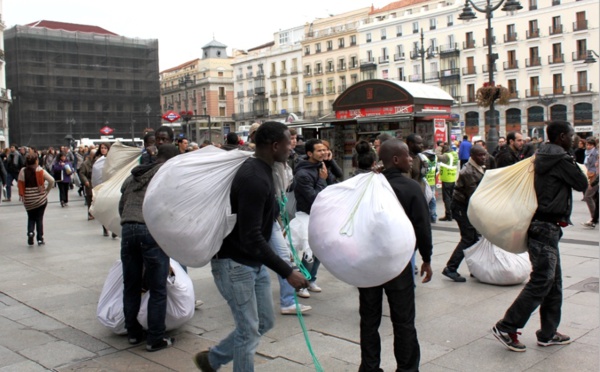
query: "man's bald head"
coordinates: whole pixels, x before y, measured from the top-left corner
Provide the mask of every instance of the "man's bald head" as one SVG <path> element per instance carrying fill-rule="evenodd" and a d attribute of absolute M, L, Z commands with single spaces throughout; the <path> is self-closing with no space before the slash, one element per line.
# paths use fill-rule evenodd
<path fill-rule="evenodd" d="M 482 146 L 478 145 L 474 145 L 471 150 L 471 157 L 478 165 L 483 166 L 485 163 L 487 152 Z"/>
<path fill-rule="evenodd" d="M 405 143 L 397 139 L 391 139 L 386 141 L 381 145 L 379 155 L 382 162 L 386 169 L 398 169 L 404 172 L 408 172 L 412 165 L 412 159 L 409 154 L 409 148 Z"/>

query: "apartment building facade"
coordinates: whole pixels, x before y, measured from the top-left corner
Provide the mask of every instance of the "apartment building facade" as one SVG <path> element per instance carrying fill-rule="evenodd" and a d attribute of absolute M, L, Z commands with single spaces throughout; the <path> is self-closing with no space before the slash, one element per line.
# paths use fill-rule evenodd
<path fill-rule="evenodd" d="M 600 82 L 598 64 L 584 63 L 589 54 L 600 45 L 598 19 L 600 4 L 593 0 L 521 0 L 523 9 L 511 14 L 496 9 L 492 20 L 493 34 L 491 41 L 486 39 L 487 21 L 484 14 L 477 13 L 477 20 L 465 22 L 458 19 L 465 4 L 461 1 L 412 1 L 395 2 L 386 7 L 369 12 L 370 21 L 359 28 L 362 79 L 376 78 L 406 81 L 419 81 L 441 87 L 456 99 L 453 112 L 467 134 L 485 136 L 488 127 L 486 118 L 491 116 L 487 108 L 476 106 L 476 90 L 489 81 L 488 43 L 492 44 L 492 52 L 498 56 L 494 66 L 494 83 L 507 87 L 511 95 L 510 104 L 496 107 L 500 134 L 515 130 L 530 136 L 543 137 L 544 122 L 551 119 L 567 120 L 573 123 L 577 132 L 583 136 L 597 134 L 599 118 L 598 86 Z M 421 48 L 421 29 L 424 35 Z"/>
<path fill-rule="evenodd" d="M 191 113 L 191 117 L 187 118 L 183 115 L 181 120 L 174 125 L 178 130 L 178 135 L 187 137 L 191 141 L 201 142 L 205 140 L 220 142 L 223 135 L 235 129 L 232 117 L 234 113 L 234 97 L 233 70 L 232 66 L 233 58 L 227 55 L 227 46 L 214 40 L 202 47 L 202 57 L 165 70 L 160 73 L 161 87 L 161 104 L 163 112 L 170 110 Z"/>
<path fill-rule="evenodd" d="M 3 34 L 6 26 L 1 16 L 2 12 L 2 1 L 0 0 L 0 149 L 4 149 L 10 145 L 9 138 L 8 111 L 9 107 L 12 102 L 12 98 L 10 89 L 7 89 L 6 85 L 5 66 L 4 39 Z"/>

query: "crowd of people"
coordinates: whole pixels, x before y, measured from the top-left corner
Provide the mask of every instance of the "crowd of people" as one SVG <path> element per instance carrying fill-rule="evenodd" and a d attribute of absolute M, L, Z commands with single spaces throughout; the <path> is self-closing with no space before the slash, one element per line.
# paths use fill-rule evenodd
<path fill-rule="evenodd" d="M 556 121 L 547 125 L 547 143 L 524 139 L 520 133 L 512 132 L 501 138 L 498 147 L 490 153 L 482 140 L 471 142 L 466 135 L 460 143 L 445 142 L 427 143 L 417 134 L 411 134 L 403 141 L 382 133 L 374 142 L 360 141 L 356 144 L 353 176 L 375 171 L 385 176 L 412 224 L 417 239 L 412 262 L 395 278 L 377 287 L 359 288 L 361 371 L 380 371 L 381 343 L 378 329 L 381 322 L 383 293 L 387 295 L 394 332 L 394 353 L 399 371 L 417 371 L 420 363 L 420 350 L 415 323 L 415 279 L 420 274 L 426 284 L 432 277 L 431 257 L 433 248 L 431 226 L 438 221 L 436 199 L 439 178 L 445 213 L 439 221 L 456 221 L 460 234 L 460 241 L 442 271 L 444 276 L 455 282 L 467 281 L 457 272 L 465 251 L 481 238 L 466 214 L 470 200 L 487 170 L 509 166 L 535 155 L 535 186 L 538 208 L 528 230 L 528 247 L 533 270 L 529 281 L 504 316 L 492 329 L 493 335 L 511 351 L 525 351 L 527 347 L 518 340 L 519 329 L 523 328 L 534 310 L 540 306 L 541 329 L 537 332 L 537 343 L 542 346 L 561 345 L 571 342 L 570 337 L 558 332 L 562 299 L 562 282 L 558 246 L 562 228 L 570 224 L 572 190 L 581 191 L 592 218 L 582 225 L 593 229 L 598 222 L 598 142 L 593 138 L 577 139 L 569 123 Z M 261 336 L 274 326 L 275 320 L 268 268 L 278 275 L 280 290 L 280 313 L 284 315 L 310 311 L 311 306 L 296 304 L 295 297 L 307 298 L 324 291 L 317 282 L 320 260 L 314 254 L 300 257 L 309 275 L 301 274 L 288 245 L 282 213 L 309 213 L 319 192 L 345 179 L 327 141 L 316 139 L 300 142 L 296 131 L 276 121 L 251 126 L 248 141 L 244 143 L 235 133 L 228 133 L 223 144 L 214 145 L 226 151 L 239 149 L 253 152 L 236 173 L 230 192 L 231 212 L 237 216 L 235 226 L 211 261 L 212 274 L 217 288 L 230 307 L 236 328 L 217 345 L 196 354 L 193 360 L 201 371 L 214 371 L 233 361 L 233 371 L 253 371 L 254 355 Z M 151 352 L 170 347 L 175 340 L 166 334 L 165 323 L 169 258 L 157 244 L 145 224 L 141 208 L 148 185 L 160 168 L 173 157 L 211 145 L 209 141 L 198 145 L 183 138 L 175 139 L 171 127 L 163 126 L 145 136 L 139 164 L 122 185 L 119 212 L 121 219 L 121 257 L 124 283 L 123 304 L 128 342 L 133 345 L 146 342 L 146 349 Z M 110 152 L 110 144 L 96 146 L 39 150 L 14 145 L 2 153 L 0 172 L 5 191 L 4 202 L 12 202 L 12 184 L 17 180 L 19 197 L 28 213 L 27 243 L 43 245 L 43 218 L 48 192 L 57 184 L 61 206 L 68 207 L 70 190 L 76 187 L 88 206 L 87 220 L 95 219 L 89 211 L 92 200 L 92 189 L 103 181 L 94 170 L 95 163 Z M 284 163 L 288 176 L 285 193 L 279 194 L 275 187 L 273 167 L 275 163 Z M 142 286 L 149 290 L 147 331 L 137 321 Z M 294 204 L 282 210 L 285 194 Z M 423 264 L 418 268 L 414 262 L 418 252 Z M 586 165 L 586 175 L 575 163 Z"/>

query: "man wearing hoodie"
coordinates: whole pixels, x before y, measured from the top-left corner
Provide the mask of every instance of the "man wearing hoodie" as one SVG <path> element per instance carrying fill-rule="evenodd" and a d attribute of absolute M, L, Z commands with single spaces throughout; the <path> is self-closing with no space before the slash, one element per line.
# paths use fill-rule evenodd
<path fill-rule="evenodd" d="M 323 190 L 327 185 L 328 171 L 324 161 L 327 151 L 326 146 L 318 139 L 310 139 L 305 143 L 306 155 L 306 160 L 302 160 L 296 165 L 294 179 L 294 191 L 296 199 L 296 207 L 298 212 L 302 212 L 309 214 L 313 203 L 319 192 Z M 307 298 L 311 296 L 307 291 L 317 292 L 321 292 L 321 288 L 316 283 L 316 276 L 320 263 L 317 257 L 313 255 L 313 263 L 308 263 L 303 258 L 303 263 L 309 270 L 311 277 L 308 289 L 301 289 L 298 293 L 299 297 Z"/>
<path fill-rule="evenodd" d="M 170 144 L 164 144 L 159 146 L 155 163 L 139 165 L 132 170 L 131 174 L 124 182 L 121 189 L 122 194 L 119 204 L 122 229 L 121 254 L 124 281 L 123 302 L 125 321 L 129 343 L 133 345 L 138 344 L 146 340 L 146 350 L 151 352 L 160 350 L 171 346 L 174 340 L 169 337 L 165 337 L 165 321 L 167 302 L 167 294 L 166 283 L 169 272 L 169 257 L 163 252 L 149 232 L 146 226 L 142 212 L 142 206 L 148 185 L 163 164 L 169 159 L 179 154 L 178 148 Z M 145 280 L 150 293 L 148 304 L 148 328 L 147 337 L 137 318 L 140 309 L 142 284 Z"/>
<path fill-rule="evenodd" d="M 528 250 L 532 268 L 529 281 L 500 321 L 492 328 L 493 335 L 510 350 L 520 352 L 526 351 L 526 346 L 519 341 L 517 330 L 525 326 L 532 313 L 539 306 L 541 328 L 536 333 L 538 346 L 566 345 L 571 342 L 571 338 L 556 331 L 560 323 L 562 300 L 562 276 L 558 244 L 562 234 L 562 228 L 571 224 L 570 217 L 572 209 L 572 189 L 580 192 L 585 190 L 588 184 L 586 176 L 579 168 L 574 159 L 568 152 L 571 148 L 574 132 L 573 127 L 566 121 L 552 121 L 547 125 L 548 144 L 541 146 L 537 153 L 534 163 L 534 185 L 538 206 L 528 229 Z"/>

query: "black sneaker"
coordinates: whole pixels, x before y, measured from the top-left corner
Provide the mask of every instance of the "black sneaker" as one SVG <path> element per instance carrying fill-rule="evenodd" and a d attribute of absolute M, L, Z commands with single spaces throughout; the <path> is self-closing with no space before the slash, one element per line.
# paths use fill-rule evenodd
<path fill-rule="evenodd" d="M 136 334 L 128 335 L 128 340 L 129 344 L 134 345 L 136 345 L 146 340 L 147 339 L 147 335 L 145 331 L 141 331 L 143 332 Z"/>
<path fill-rule="evenodd" d="M 168 337 L 169 338 L 164 338 L 158 342 L 154 344 L 150 345 L 146 345 L 146 350 L 150 352 L 153 352 L 161 350 L 167 348 L 171 347 L 175 341 L 174 338 Z"/>
<path fill-rule="evenodd" d="M 203 351 L 196 354 L 193 359 L 194 363 L 197 367 L 197 368 L 203 372 L 216 372 L 216 370 L 210 365 L 209 360 L 209 351 L 208 350 L 204 351 Z"/>
<path fill-rule="evenodd" d="M 28 235 L 28 239 L 27 241 L 29 246 L 35 245 L 34 244 L 34 234 L 33 232 L 26 234 Z"/>
<path fill-rule="evenodd" d="M 548 346 L 559 345 L 563 345 L 570 344 L 572 341 L 569 336 L 556 332 L 552 338 L 548 340 L 540 340 L 539 335 L 539 331 L 537 331 L 536 334 L 538 336 L 537 343 L 540 346 L 546 347 Z"/>
<path fill-rule="evenodd" d="M 442 221 L 449 222 L 453 221 L 453 219 L 448 217 L 442 217 L 444 218 L 440 218 L 439 221 Z"/>
<path fill-rule="evenodd" d="M 443 275 L 449 278 L 455 282 L 466 282 L 466 279 L 463 277 L 457 272 L 451 271 L 446 267 L 442 272 Z"/>
<path fill-rule="evenodd" d="M 526 346 L 519 341 L 517 336 L 521 334 L 520 332 L 510 333 L 500 331 L 495 325 L 492 329 L 492 331 L 495 337 L 510 350 L 517 352 L 522 352 L 526 351 Z"/>
<path fill-rule="evenodd" d="M 42 238 L 38 238 L 37 245 L 38 243 L 38 246 L 44 245 L 45 243 L 44 239 Z"/>

